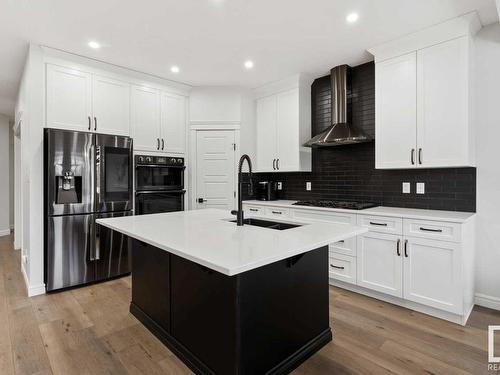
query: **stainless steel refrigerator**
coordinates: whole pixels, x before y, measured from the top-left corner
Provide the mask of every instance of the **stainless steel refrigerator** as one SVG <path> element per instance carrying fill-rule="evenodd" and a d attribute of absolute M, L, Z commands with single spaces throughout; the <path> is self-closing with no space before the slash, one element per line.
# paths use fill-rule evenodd
<path fill-rule="evenodd" d="M 51 291 L 106 279 L 129 273 L 131 269 L 130 263 L 131 259 L 128 239 L 124 235 L 95 224 L 97 218 L 128 216 L 133 214 L 132 209 L 132 139 L 127 137 L 53 129 L 44 129 L 44 153 L 45 245 L 45 282 L 47 291 Z"/>

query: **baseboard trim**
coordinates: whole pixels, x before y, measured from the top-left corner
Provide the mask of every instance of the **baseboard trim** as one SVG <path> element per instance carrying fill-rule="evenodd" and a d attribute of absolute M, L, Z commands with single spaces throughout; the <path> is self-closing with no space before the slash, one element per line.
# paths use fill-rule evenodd
<path fill-rule="evenodd" d="M 475 293 L 475 304 L 481 306 L 500 311 L 500 298 L 487 295 L 479 293 Z"/>
<path fill-rule="evenodd" d="M 31 297 L 39 295 L 44 294 L 46 293 L 45 286 L 45 284 L 34 285 L 30 285 L 25 268 L 24 267 L 24 263 L 22 263 L 21 266 L 21 270 L 24 280 L 27 293 L 28 297 Z"/>
<path fill-rule="evenodd" d="M 8 229 L 4 229 L 0 230 L 0 237 L 10 235 L 11 231 L 10 228 Z"/>

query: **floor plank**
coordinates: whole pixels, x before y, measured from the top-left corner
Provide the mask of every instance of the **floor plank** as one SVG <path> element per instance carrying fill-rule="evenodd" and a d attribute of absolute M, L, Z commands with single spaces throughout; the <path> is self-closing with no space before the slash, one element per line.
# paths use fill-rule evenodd
<path fill-rule="evenodd" d="M 128 311 L 131 294 L 131 278 L 127 277 L 66 291 L 28 298 L 20 269 L 20 254 L 12 248 L 12 236 L 0 237 L 0 374 L 60 375 L 83 374 L 155 374 L 186 375 L 192 373 L 177 357 L 135 319 Z M 464 327 L 341 289 L 330 287 L 330 319 L 335 339 L 293 372 L 297 375 L 334 374 L 500 374 L 500 371 L 488 371 L 487 354 L 487 325 L 500 325 L 500 312 L 476 306 L 466 327 Z M 500 354 L 500 337 L 494 350 Z"/>

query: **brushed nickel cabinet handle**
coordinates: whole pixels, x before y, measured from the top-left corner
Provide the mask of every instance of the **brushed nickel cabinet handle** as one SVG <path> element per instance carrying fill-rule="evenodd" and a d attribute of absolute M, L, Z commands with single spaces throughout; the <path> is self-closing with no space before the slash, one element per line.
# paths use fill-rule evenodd
<path fill-rule="evenodd" d="M 346 267 L 340 266 L 336 266 L 332 264 L 330 264 L 330 267 L 337 269 L 344 270 L 345 268 Z"/>
<path fill-rule="evenodd" d="M 370 222 L 372 221 L 368 222 L 371 224 L 369 225 L 382 226 L 386 226 L 389 224 L 385 223 Z"/>
<path fill-rule="evenodd" d="M 431 232 L 433 232 L 440 233 L 444 231 L 441 229 L 433 229 L 421 227 L 419 229 L 422 231 Z"/>

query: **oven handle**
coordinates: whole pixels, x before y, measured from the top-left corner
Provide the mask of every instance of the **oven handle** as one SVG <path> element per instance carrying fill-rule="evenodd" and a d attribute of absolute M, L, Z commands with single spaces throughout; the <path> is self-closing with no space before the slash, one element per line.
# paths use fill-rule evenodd
<path fill-rule="evenodd" d="M 147 167 L 152 168 L 170 168 L 183 169 L 187 168 L 185 166 L 181 166 L 165 165 L 153 164 L 145 165 L 142 164 L 134 166 L 137 168 Z"/>
<path fill-rule="evenodd" d="M 146 194 L 185 194 L 186 190 L 152 190 L 148 191 L 136 191 L 135 195 Z"/>

